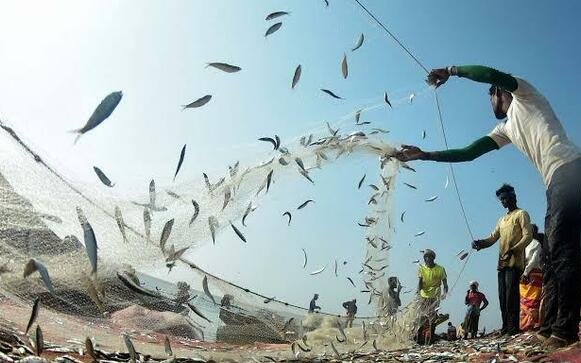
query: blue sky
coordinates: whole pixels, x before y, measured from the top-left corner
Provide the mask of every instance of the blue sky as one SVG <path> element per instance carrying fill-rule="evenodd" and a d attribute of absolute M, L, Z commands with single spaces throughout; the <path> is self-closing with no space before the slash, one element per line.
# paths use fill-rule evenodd
<path fill-rule="evenodd" d="M 49 4 L 35 1 L 0 1 L 0 118 L 11 124 L 73 180 L 98 184 L 91 166 L 101 166 L 122 190 L 144 189 L 152 176 L 160 184 L 170 185 L 179 149 L 187 142 L 188 150 L 180 180 L 198 180 L 203 170 L 217 175 L 225 172 L 228 164 L 255 157 L 265 151 L 256 138 L 277 133 L 284 139 L 298 136 L 326 121 L 334 121 L 368 103 L 380 101 L 384 91 L 400 95 L 425 89 L 423 71 L 389 40 L 361 12 L 351 0 L 331 0 L 327 9 L 322 1 L 222 1 L 196 1 L 54 1 Z M 307 304 L 313 292 L 319 292 L 324 310 L 341 312 L 340 303 L 354 296 L 364 299 L 345 280 L 326 273 L 313 277 L 302 269 L 301 247 L 309 252 L 311 271 L 336 259 L 349 261 L 341 275 L 356 277 L 363 252 L 362 231 L 353 223 L 365 215 L 367 194 L 354 188 L 362 173 L 375 173 L 376 161 L 362 158 L 336 164 L 317 174 L 315 187 L 296 181 L 279 181 L 258 211 L 249 218 L 247 246 L 228 234 L 221 236 L 217 247 L 203 246 L 193 252 L 192 258 L 205 268 L 238 283 L 298 304 Z M 577 85 L 581 82 L 577 18 L 581 5 L 571 2 L 494 1 L 482 2 L 421 2 L 415 1 L 365 2 L 429 68 L 455 64 L 481 64 L 493 66 L 529 80 L 549 99 L 570 136 L 579 146 L 581 139 Z M 429 247 L 436 250 L 453 283 L 461 266 L 455 255 L 470 244 L 452 188 L 443 189 L 447 173 L 446 164 L 414 164 L 418 173 L 403 172 L 400 180 L 419 185 L 418 192 L 397 185 L 395 215 L 406 209 L 407 221 L 397 227 L 390 263 L 392 273 L 398 275 L 406 286 L 416 287 L 416 266 L 410 262 L 420 257 L 419 250 Z M 537 171 L 511 146 L 455 168 L 472 230 L 479 238 L 487 235 L 503 212 L 493 193 L 503 181 L 515 185 L 521 207 L 529 211 L 534 221 L 542 225 L 545 206 L 544 188 Z M 449 143 L 460 147 L 491 130 L 495 123 L 488 101 L 487 86 L 453 78 L 439 91 Z M 363 118 L 391 131 L 388 142 L 417 144 L 426 150 L 443 148 L 432 97 L 428 93 L 393 110 L 382 109 L 364 114 Z M 474 255 L 444 307 L 457 323 L 464 316 L 463 297 L 468 280 L 477 279 L 492 303 L 480 323 L 490 329 L 499 325 L 496 276 L 497 246 Z M 108 93 L 122 89 L 124 98 L 112 117 L 73 146 L 69 130 L 81 127 L 99 101 Z M 315 206 L 296 216 L 292 228 L 287 228 L 279 213 L 309 198 L 318 200 Z M 266 14 L 279 10 L 291 11 L 278 32 L 265 39 Z M 214 60 L 240 65 L 244 71 L 228 75 L 204 66 Z M 182 111 L 180 106 L 209 93 L 215 96 L 205 108 Z M 302 64 L 304 74 L 296 90 L 290 90 L 290 81 L 296 64 Z M 340 75 L 340 62 L 345 51 L 349 57 L 350 75 L 346 81 Z M 331 88 L 346 98 L 337 102 L 320 93 L 319 88 Z M 349 51 L 361 32 L 367 39 L 359 51 Z M 435 194 L 441 198 L 429 205 L 422 199 Z M 415 239 L 412 234 L 425 229 L 426 235 Z M 427 139 L 421 140 L 422 129 L 427 131 Z M 171 277 L 179 280 L 181 270 Z"/>

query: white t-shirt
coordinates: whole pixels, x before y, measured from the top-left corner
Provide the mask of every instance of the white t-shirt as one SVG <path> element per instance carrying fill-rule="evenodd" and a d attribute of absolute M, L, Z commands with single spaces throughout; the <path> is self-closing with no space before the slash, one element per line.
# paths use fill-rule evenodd
<path fill-rule="evenodd" d="M 549 103 L 534 87 L 524 80 L 517 78 L 518 88 L 512 92 L 513 99 L 507 113 L 507 120 L 497 125 L 488 135 L 498 144 L 499 148 L 512 143 L 531 160 L 541 174 L 545 185 L 549 186 L 553 174 L 557 168 L 576 159 L 581 157 L 581 152 L 578 147 L 569 140 L 560 122 L 556 116 Z"/>
<path fill-rule="evenodd" d="M 541 261 L 540 257 L 541 251 L 541 246 L 539 242 L 534 238 L 525 249 L 525 257 L 526 265 L 524 270 L 523 275 L 527 276 L 531 270 L 536 269 L 541 269 Z"/>

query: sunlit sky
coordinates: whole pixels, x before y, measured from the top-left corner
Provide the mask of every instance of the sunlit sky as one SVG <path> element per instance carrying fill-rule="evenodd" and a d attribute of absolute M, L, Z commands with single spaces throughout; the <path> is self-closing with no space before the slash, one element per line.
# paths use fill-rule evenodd
<path fill-rule="evenodd" d="M 322 0 L 261 1 L 1 1 L 0 6 L 0 118 L 14 127 L 72 180 L 97 184 L 92 165 L 101 166 L 121 190 L 145 189 L 151 177 L 161 185 L 170 185 L 181 145 L 189 145 L 179 180 L 198 180 L 204 171 L 217 176 L 236 160 L 246 160 L 268 150 L 256 138 L 277 133 L 282 139 L 295 138 L 327 121 L 333 122 L 367 104 L 380 102 L 385 91 L 399 95 L 425 90 L 425 73 L 375 27 L 351 0 L 331 0 L 327 9 Z M 376 160 L 360 158 L 338 163 L 315 175 L 315 187 L 298 180 L 278 182 L 257 212 L 250 217 L 244 245 L 228 233 L 220 236 L 218 245 L 197 247 L 189 256 L 206 270 L 270 296 L 305 306 L 316 291 L 324 311 L 342 312 L 341 302 L 357 296 L 362 313 L 369 313 L 365 298 L 343 278 L 351 275 L 362 286 L 358 271 L 364 252 L 363 231 L 354 223 L 366 214 L 367 191 L 357 191 L 356 184 L 362 175 L 378 173 Z M 580 145 L 579 96 L 581 53 L 577 36 L 580 4 L 570 1 L 537 2 L 523 1 L 452 2 L 365 1 L 429 68 L 457 64 L 487 64 L 531 81 L 550 101 L 571 138 Z M 417 266 L 411 262 L 421 257 L 419 250 L 430 247 L 438 253 L 437 262 L 446 267 L 452 285 L 462 265 L 455 254 L 470 243 L 453 189 L 443 189 L 448 171 L 446 164 L 415 163 L 417 174 L 404 171 L 399 179 L 419 186 L 417 192 L 397 184 L 395 214 L 406 210 L 406 222 L 397 225 L 389 272 L 400 277 L 406 288 L 415 290 Z M 493 192 L 505 181 L 515 186 L 520 204 L 542 228 L 545 206 L 544 187 L 535 168 L 511 145 L 455 169 L 471 227 L 477 237 L 486 237 L 503 211 Z M 487 86 L 453 78 L 439 92 L 450 146 L 462 146 L 487 133 L 495 124 L 487 96 Z M 431 92 L 393 109 L 384 108 L 362 115 L 375 126 L 391 130 L 386 142 L 416 144 L 429 150 L 444 148 Z M 441 308 L 458 324 L 464 315 L 463 298 L 469 280 L 477 279 L 492 305 L 480 320 L 488 330 L 500 326 L 496 276 L 497 246 L 473 255 L 454 290 Z M 121 89 L 125 97 L 110 118 L 75 144 L 69 130 L 81 127 L 104 96 Z M 265 39 L 266 14 L 280 10 L 291 11 L 278 32 Z M 297 215 L 289 228 L 279 211 L 294 207 L 309 197 L 317 202 Z M 348 261 L 338 278 L 328 271 L 316 277 L 307 273 L 335 260 Z M 204 66 L 215 61 L 237 64 L 244 70 L 229 75 Z M 201 109 L 182 111 L 180 106 L 210 93 L 213 101 Z M 289 89 L 293 71 L 301 63 L 304 73 L 296 90 Z M 350 76 L 343 80 L 339 64 L 345 52 L 349 56 Z M 338 102 L 319 92 L 319 88 L 331 88 L 346 99 Z M 357 52 L 350 52 L 360 33 L 365 33 L 365 43 Z M 302 247 L 310 254 L 308 270 L 302 270 Z M 179 280 L 185 270 L 176 269 L 169 278 Z M 424 198 L 438 194 L 440 199 L 427 205 Z M 412 236 L 423 229 L 427 234 L 416 239 Z"/>

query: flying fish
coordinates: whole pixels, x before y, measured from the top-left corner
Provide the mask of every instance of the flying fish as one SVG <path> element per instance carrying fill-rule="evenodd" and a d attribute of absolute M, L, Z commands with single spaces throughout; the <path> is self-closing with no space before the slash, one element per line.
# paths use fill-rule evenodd
<path fill-rule="evenodd" d="M 230 221 L 230 223 L 231 227 L 236 234 L 242 241 L 246 243 L 247 242 L 245 237 L 239 229 Z"/>
<path fill-rule="evenodd" d="M 220 62 L 210 62 L 212 63 L 208 63 L 206 67 L 212 67 L 220 70 L 227 73 L 233 73 L 237 72 L 241 70 L 241 67 L 238 66 Z"/>
<path fill-rule="evenodd" d="M 104 173 L 101 169 L 95 166 L 93 168 L 96 174 L 100 180 L 103 184 L 109 187 L 113 187 L 115 184 L 111 182 L 111 181 Z"/>
<path fill-rule="evenodd" d="M 354 51 L 358 49 L 363 45 L 364 39 L 364 35 L 362 32 L 359 37 L 354 47 L 353 49 L 352 47 L 352 51 Z"/>
<path fill-rule="evenodd" d="M 282 25 L 282 22 L 277 22 L 268 28 L 264 36 L 266 37 L 274 33 L 280 29 Z"/>
<path fill-rule="evenodd" d="M 188 108 L 198 108 L 203 106 L 209 102 L 211 100 L 212 96 L 213 95 L 206 95 L 186 105 L 184 105 L 182 106 L 182 110 L 184 110 Z"/>
<path fill-rule="evenodd" d="M 302 66 L 299 64 L 296 68 L 292 79 L 291 87 L 293 90 L 298 83 L 300 79 L 302 71 Z"/>
<path fill-rule="evenodd" d="M 181 150 L 180 155 L 175 173 L 173 178 L 174 182 L 179 172 L 184 160 L 186 150 L 186 146 L 185 143 Z"/>
<path fill-rule="evenodd" d="M 120 102 L 123 95 L 121 91 L 117 91 L 110 94 L 103 99 L 94 111 L 87 122 L 82 128 L 70 131 L 73 133 L 77 133 L 78 134 L 74 141 L 75 145 L 79 138 L 83 135 L 96 127 L 100 124 L 111 115 Z"/>
<path fill-rule="evenodd" d="M 343 99 L 343 98 L 337 95 L 333 92 L 327 89 L 321 89 L 321 91 L 336 99 L 344 100 Z"/>

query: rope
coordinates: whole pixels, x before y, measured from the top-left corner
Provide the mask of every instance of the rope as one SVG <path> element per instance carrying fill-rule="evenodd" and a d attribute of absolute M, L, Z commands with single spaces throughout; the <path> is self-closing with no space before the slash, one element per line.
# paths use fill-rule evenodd
<path fill-rule="evenodd" d="M 400 41 L 398 37 L 387 28 L 360 0 L 354 0 L 376 24 L 380 26 L 391 39 L 428 75 L 429 71 L 425 65 Z M 453 184 L 466 228 L 471 239 L 474 240 L 474 236 L 471 229 L 465 209 L 459 190 L 454 169 L 451 163 L 448 164 L 452 178 Z M 438 119 L 445 146 L 447 150 L 449 149 L 439 99 L 435 87 L 433 90 Z M 465 260 L 457 277 L 452 286 L 451 291 L 454 289 L 462 274 L 470 257 L 471 253 L 470 251 L 469 254 Z"/>

